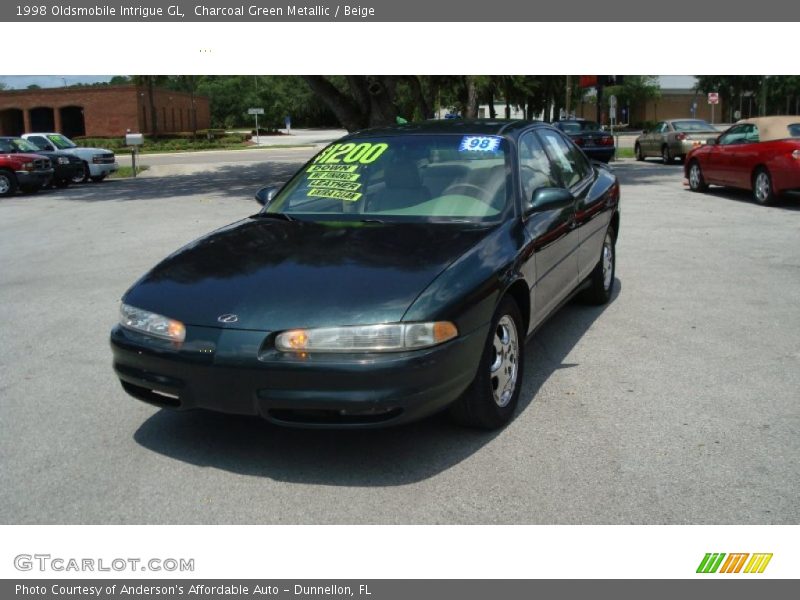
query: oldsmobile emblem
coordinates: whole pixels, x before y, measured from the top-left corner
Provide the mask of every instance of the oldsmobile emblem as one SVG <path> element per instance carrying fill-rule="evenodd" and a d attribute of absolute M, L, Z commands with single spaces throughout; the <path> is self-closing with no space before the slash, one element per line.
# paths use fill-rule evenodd
<path fill-rule="evenodd" d="M 238 321 L 238 315 L 234 314 L 224 314 L 217 318 L 218 322 L 225 323 L 234 323 Z"/>

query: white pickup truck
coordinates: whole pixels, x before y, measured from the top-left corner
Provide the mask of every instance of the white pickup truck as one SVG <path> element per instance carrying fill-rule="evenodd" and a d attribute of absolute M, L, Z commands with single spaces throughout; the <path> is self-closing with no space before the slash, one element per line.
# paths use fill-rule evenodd
<path fill-rule="evenodd" d="M 100 182 L 108 175 L 118 170 L 118 164 L 112 151 L 100 148 L 90 148 L 80 147 L 64 135 L 56 133 L 28 133 L 21 136 L 40 149 L 47 151 L 62 151 L 75 155 L 83 161 L 84 167 L 84 174 L 76 174 L 71 181 L 75 183 L 85 182 L 89 179 L 95 182 Z"/>

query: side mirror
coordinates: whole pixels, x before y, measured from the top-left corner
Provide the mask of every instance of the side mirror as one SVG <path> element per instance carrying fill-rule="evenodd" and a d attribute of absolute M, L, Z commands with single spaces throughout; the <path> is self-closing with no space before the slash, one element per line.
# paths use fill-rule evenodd
<path fill-rule="evenodd" d="M 278 190 L 278 188 L 274 186 L 268 186 L 260 189 L 255 193 L 255 198 L 259 203 L 265 207 L 268 205 L 275 196 Z"/>
<path fill-rule="evenodd" d="M 538 189 L 533 193 L 529 208 L 529 212 L 549 210 L 564 208 L 571 205 L 574 201 L 574 197 L 567 189 L 554 187 L 543 187 Z"/>
<path fill-rule="evenodd" d="M 718 138 L 716 137 L 712 137 L 714 138 L 709 138 L 706 140 L 706 144 L 709 145 L 717 145 L 718 143 Z"/>

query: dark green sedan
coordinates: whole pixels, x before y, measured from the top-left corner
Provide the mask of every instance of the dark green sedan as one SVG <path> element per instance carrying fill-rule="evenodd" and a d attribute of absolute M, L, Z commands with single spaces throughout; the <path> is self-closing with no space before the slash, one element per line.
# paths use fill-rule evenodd
<path fill-rule="evenodd" d="M 620 222 L 618 181 L 607 166 L 590 161 L 566 135 L 549 125 L 525 121 L 457 121 L 409 124 L 354 133 L 325 148 L 301 168 L 285 186 L 259 190 L 262 211 L 211 233 L 174 252 L 134 284 L 122 298 L 120 321 L 111 332 L 114 370 L 128 394 L 161 407 L 209 410 L 261 416 L 276 424 L 309 427 L 375 427 L 409 422 L 448 408 L 461 423 L 483 428 L 500 428 L 514 416 L 522 383 L 525 343 L 548 317 L 575 294 L 597 304 L 610 301 L 614 284 L 615 248 Z"/>

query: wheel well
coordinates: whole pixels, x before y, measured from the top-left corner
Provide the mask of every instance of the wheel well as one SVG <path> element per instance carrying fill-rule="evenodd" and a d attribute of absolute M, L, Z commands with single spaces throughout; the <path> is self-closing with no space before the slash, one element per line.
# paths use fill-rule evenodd
<path fill-rule="evenodd" d="M 755 179 L 756 174 L 761 170 L 765 170 L 769 175 L 769 169 L 763 164 L 758 164 L 752 169 L 750 180 L 751 180 L 751 184 L 753 184 Z"/>
<path fill-rule="evenodd" d="M 524 322 L 523 326 L 526 336 L 530 321 L 530 290 L 526 282 L 522 279 L 518 279 L 507 289 L 506 294 L 512 297 L 519 309 Z"/>

